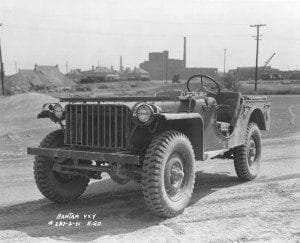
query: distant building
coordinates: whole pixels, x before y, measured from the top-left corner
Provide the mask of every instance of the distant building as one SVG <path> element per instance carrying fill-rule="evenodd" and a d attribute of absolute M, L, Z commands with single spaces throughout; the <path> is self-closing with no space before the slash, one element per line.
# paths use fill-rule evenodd
<path fill-rule="evenodd" d="M 136 68 L 132 69 L 134 70 L 127 73 L 127 78 L 128 80 L 132 80 L 149 81 L 150 80 L 149 73 L 141 68 L 134 67 Z"/>
<path fill-rule="evenodd" d="M 140 64 L 140 68 L 141 68 L 149 72 L 150 79 L 155 80 L 164 80 L 166 79 L 171 80 L 174 76 L 179 74 L 180 79 L 187 79 L 191 76 L 197 74 L 205 74 L 214 78 L 218 78 L 218 69 L 216 68 L 191 67 L 186 67 L 186 55 L 187 57 L 186 46 L 187 40 L 185 36 L 183 39 L 183 59 L 175 59 L 169 58 L 169 51 L 166 50 L 162 52 L 153 52 L 149 53 L 149 59 Z"/>
<path fill-rule="evenodd" d="M 296 80 L 300 80 L 300 71 L 298 70 L 290 70 L 286 71 L 280 71 L 281 76 L 285 79 Z"/>
<path fill-rule="evenodd" d="M 66 74 L 67 77 L 75 81 L 75 82 L 79 82 L 82 77 L 83 79 L 83 76 L 81 72 L 81 69 L 71 69 L 69 73 Z"/>
<path fill-rule="evenodd" d="M 106 67 L 98 66 L 96 67 L 95 67 L 93 71 L 99 73 L 111 73 L 112 71 L 112 70 Z"/>
<path fill-rule="evenodd" d="M 89 83 L 104 82 L 107 76 L 107 75 L 111 75 L 116 74 L 116 70 L 112 70 L 106 67 L 96 66 L 92 66 L 90 70 L 87 70 L 83 71 L 80 69 L 75 69 L 70 71 L 66 76 L 72 79 L 77 82 L 85 83 Z"/>
<path fill-rule="evenodd" d="M 181 73 L 180 77 L 183 79 L 187 79 L 192 76 L 195 75 L 199 74 L 203 74 L 211 77 L 216 79 L 217 77 L 218 79 L 218 68 L 202 67 L 188 67 L 190 68 L 185 68 L 183 72 Z"/>
<path fill-rule="evenodd" d="M 144 62 L 140 64 L 140 68 L 141 68 L 149 72 L 150 79 L 155 80 L 165 80 L 167 75 L 168 80 L 171 80 L 176 74 L 180 74 L 180 79 L 187 79 L 191 76 L 197 74 L 203 74 L 211 76 L 214 78 L 218 78 L 218 68 L 190 67 L 185 67 L 185 61 L 178 59 L 170 59 L 168 50 L 162 52 L 153 52 L 149 53 L 149 60 Z"/>
<path fill-rule="evenodd" d="M 153 52 L 149 53 L 149 60 L 144 62 L 140 64 L 140 67 L 149 73 L 150 79 L 155 80 L 162 80 L 166 78 L 166 68 L 168 68 L 170 66 L 168 62 L 169 58 L 169 53 L 168 51 L 164 51 L 162 52 Z"/>
<path fill-rule="evenodd" d="M 289 79 L 294 80 L 300 80 L 300 72 L 299 71 L 297 72 L 292 73 L 290 77 L 289 78 Z"/>
<path fill-rule="evenodd" d="M 169 59 L 168 62 L 168 79 L 171 79 L 175 76 L 173 75 L 179 74 L 181 79 L 185 77 L 182 77 L 185 70 L 186 70 L 184 64 L 184 60 L 174 59 Z"/>
<path fill-rule="evenodd" d="M 83 72 L 81 72 L 84 77 L 105 77 L 109 74 L 114 74 L 117 72 L 106 67 L 94 67 L 93 65 L 91 70 L 81 71 Z"/>
<path fill-rule="evenodd" d="M 254 80 L 255 78 L 255 67 L 237 67 L 236 69 L 232 69 L 228 71 L 228 73 L 234 76 L 239 80 L 241 81 Z M 270 66 L 263 67 L 262 65 L 262 67 L 258 67 L 258 79 L 261 79 L 261 77 L 265 77 L 268 74 L 279 74 L 280 70 L 279 69 L 275 69 Z"/>

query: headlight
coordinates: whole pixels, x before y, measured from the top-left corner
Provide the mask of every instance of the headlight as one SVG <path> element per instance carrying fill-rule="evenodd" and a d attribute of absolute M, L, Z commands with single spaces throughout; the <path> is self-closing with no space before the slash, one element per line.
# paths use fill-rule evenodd
<path fill-rule="evenodd" d="M 61 119 L 63 116 L 63 109 L 61 105 L 59 104 L 55 104 L 53 108 L 53 112 L 54 114 L 57 119 Z"/>
<path fill-rule="evenodd" d="M 140 122 L 145 124 L 145 123 L 149 122 L 152 118 L 153 112 L 154 114 L 152 107 L 146 104 L 142 104 L 138 106 L 136 110 L 136 116 Z"/>

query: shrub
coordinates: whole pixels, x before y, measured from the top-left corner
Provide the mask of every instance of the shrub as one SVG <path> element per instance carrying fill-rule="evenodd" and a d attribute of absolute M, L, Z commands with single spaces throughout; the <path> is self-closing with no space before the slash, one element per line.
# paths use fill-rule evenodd
<path fill-rule="evenodd" d="M 235 91 L 235 92 L 239 91 L 241 85 L 240 84 L 240 83 L 233 75 L 227 74 L 224 78 L 223 84 L 225 88 L 227 88 L 229 90 Z"/>

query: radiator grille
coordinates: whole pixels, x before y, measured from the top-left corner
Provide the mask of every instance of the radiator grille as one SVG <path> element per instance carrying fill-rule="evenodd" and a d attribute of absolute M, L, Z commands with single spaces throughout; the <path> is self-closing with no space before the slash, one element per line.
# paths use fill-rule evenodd
<path fill-rule="evenodd" d="M 130 110 L 127 106 L 121 105 L 110 105 L 88 104 L 70 104 L 65 107 L 66 115 L 65 144 L 70 145 L 89 147 L 94 148 L 117 149 L 127 149 L 127 140 L 131 125 Z"/>

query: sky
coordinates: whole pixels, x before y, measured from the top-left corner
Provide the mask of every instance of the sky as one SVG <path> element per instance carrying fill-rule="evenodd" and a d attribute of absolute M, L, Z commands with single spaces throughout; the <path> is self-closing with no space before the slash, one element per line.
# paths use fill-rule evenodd
<path fill-rule="evenodd" d="M 259 44 L 259 65 L 264 65 L 265 61 L 275 52 L 276 54 L 270 63 L 272 67 L 284 70 L 300 68 L 300 0 L 289 1 L 261 0 L 248 1 L 244 0 L 213 1 L 205 0 L 71 0 L 53 0 L 49 1 L 35 0 L 0 0 L 0 23 L 4 23 L 0 28 L 1 43 L 6 74 L 13 74 L 17 68 L 26 69 L 33 69 L 34 64 L 45 65 L 59 65 L 60 70 L 65 73 L 67 61 L 69 70 L 74 68 L 89 69 L 92 65 L 109 66 L 119 67 L 119 55 L 123 56 L 123 65 L 127 67 L 133 67 L 148 59 L 148 52 L 168 50 L 170 58 L 182 59 L 183 53 L 183 37 L 187 36 L 187 67 L 216 67 L 223 71 L 224 50 L 226 47 L 226 70 L 241 66 L 255 66 L 255 58 L 256 42 L 253 37 L 256 33 L 256 29 L 249 26 L 253 24 L 267 24 L 260 30 L 262 35 Z"/>

